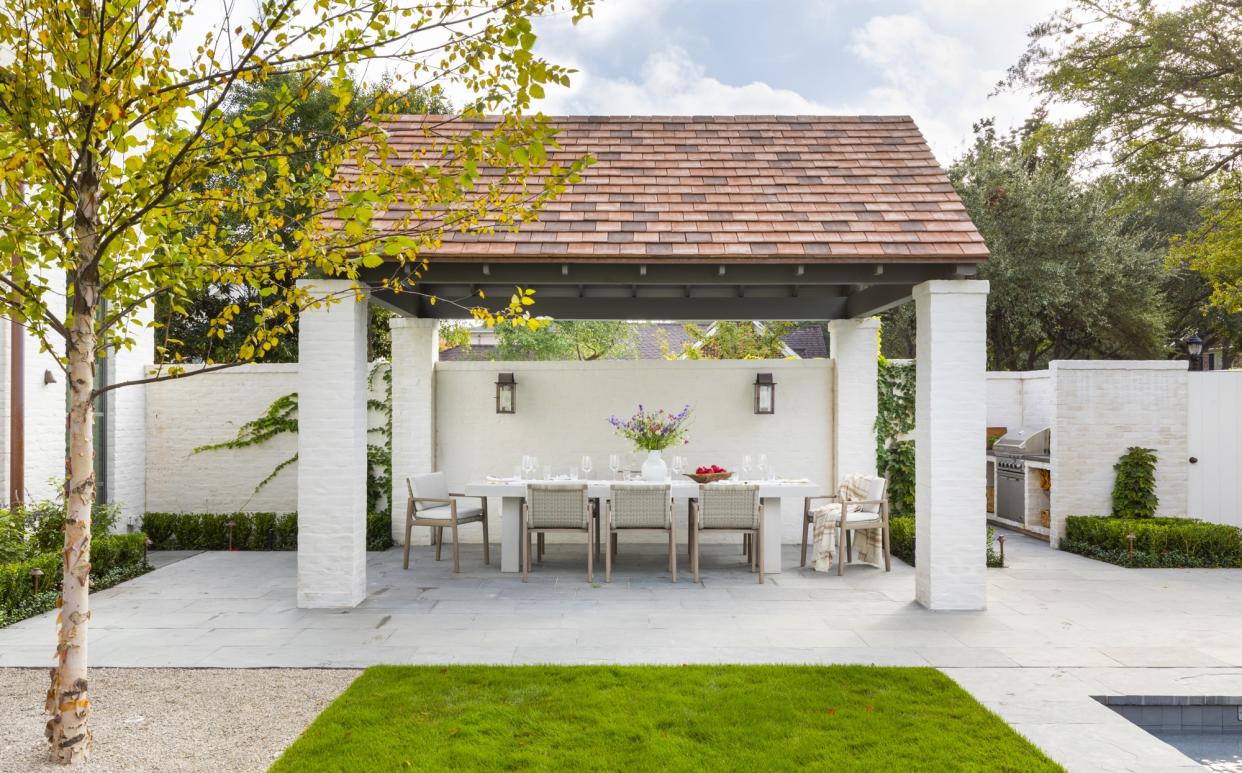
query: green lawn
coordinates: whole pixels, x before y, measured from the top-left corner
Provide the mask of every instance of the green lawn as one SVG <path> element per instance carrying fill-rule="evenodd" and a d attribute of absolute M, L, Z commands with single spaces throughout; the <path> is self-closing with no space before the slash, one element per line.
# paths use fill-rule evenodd
<path fill-rule="evenodd" d="M 272 767 L 272 771 L 505 770 L 828 770 L 945 770 L 1028 771 L 1061 769 L 944 675 L 934 669 L 847 666 L 519 667 L 379 667 L 368 668 L 305 732 Z"/>

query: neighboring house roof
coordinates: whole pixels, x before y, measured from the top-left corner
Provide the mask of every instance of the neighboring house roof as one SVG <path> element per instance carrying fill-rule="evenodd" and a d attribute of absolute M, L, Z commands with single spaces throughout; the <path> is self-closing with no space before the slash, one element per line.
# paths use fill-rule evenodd
<path fill-rule="evenodd" d="M 692 338 L 685 330 L 685 323 L 677 322 L 635 323 L 636 336 L 634 346 L 637 359 L 648 360 L 664 359 L 666 352 L 678 355 L 686 344 L 692 343 Z M 792 354 L 802 359 L 828 358 L 828 349 L 822 328 L 817 324 L 798 326 L 782 339 Z M 489 360 L 496 350 L 495 344 L 475 344 L 470 347 L 454 347 L 440 352 L 440 361 L 466 361 Z M 701 322 L 697 325 L 705 331 L 714 323 Z"/>
<path fill-rule="evenodd" d="M 913 120 L 906 116 L 591 116 L 551 118 L 561 147 L 549 156 L 562 163 L 590 152 L 597 160 L 582 177 L 516 233 L 500 227 L 494 234 L 445 233 L 442 247 L 426 254 L 436 259 L 549 261 L 598 260 L 642 262 L 660 258 L 678 262 L 769 261 L 778 263 L 849 262 L 978 262 L 988 258 L 987 248 Z M 403 116 L 384 122 L 393 146 L 406 158 L 468 132 L 493 127 L 494 119 L 474 122 L 439 117 Z M 427 163 L 440 162 L 438 153 L 423 155 Z M 394 209 L 390 219 L 408 214 Z"/>

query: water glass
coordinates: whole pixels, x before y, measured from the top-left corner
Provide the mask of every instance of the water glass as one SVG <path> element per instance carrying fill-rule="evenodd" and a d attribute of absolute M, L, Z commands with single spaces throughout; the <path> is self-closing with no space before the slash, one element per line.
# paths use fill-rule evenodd
<path fill-rule="evenodd" d="M 750 480 L 751 476 L 752 462 L 752 457 L 744 454 L 741 467 L 741 476 L 743 481 Z"/>
<path fill-rule="evenodd" d="M 583 455 L 581 459 L 581 468 L 584 474 L 584 479 L 589 480 L 592 469 L 592 458 L 588 455 Z"/>
<path fill-rule="evenodd" d="M 610 454 L 609 459 L 609 467 L 613 474 L 613 479 L 616 479 L 621 468 L 620 456 L 617 454 Z"/>

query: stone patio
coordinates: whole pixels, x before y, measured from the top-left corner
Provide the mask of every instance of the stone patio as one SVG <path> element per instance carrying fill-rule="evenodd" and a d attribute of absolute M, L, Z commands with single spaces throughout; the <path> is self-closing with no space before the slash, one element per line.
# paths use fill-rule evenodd
<path fill-rule="evenodd" d="M 402 572 L 400 550 L 369 555 L 367 600 L 352 610 L 297 609 L 294 553 L 202 553 L 94 596 L 90 660 L 98 667 L 357 667 L 380 663 L 861 663 L 938 666 L 1059 761 L 1076 770 L 1199 769 L 1185 757 L 1091 698 L 1095 694 L 1242 694 L 1242 570 L 1128 570 L 1062 553 L 1022 536 L 1008 535 L 1007 570 L 989 570 L 987 612 L 930 612 L 913 601 L 914 569 L 896 560 L 891 573 L 860 565 L 848 567 L 844 578 L 797 569 L 797 546 L 784 547 L 785 572 L 760 586 L 743 567 L 740 549 L 732 544 L 705 547 L 703 584 L 692 584 L 683 559 L 678 584 L 670 584 L 659 545 L 623 545 L 612 585 L 585 582 L 582 548 L 551 544 L 544 566 L 535 569 L 528 584 L 482 564 L 479 545 L 463 545 L 463 572 L 454 578 L 449 560 L 435 563 L 429 548 L 419 548 L 410 572 Z M 0 631 L 0 666 L 45 666 L 50 662 L 53 622 L 46 614 Z"/>

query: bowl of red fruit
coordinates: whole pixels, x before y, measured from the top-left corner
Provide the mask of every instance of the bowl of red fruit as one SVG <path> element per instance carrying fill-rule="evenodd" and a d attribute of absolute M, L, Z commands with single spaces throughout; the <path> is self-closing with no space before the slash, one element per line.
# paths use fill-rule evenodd
<path fill-rule="evenodd" d="M 685 473 L 686 477 L 691 479 L 700 484 L 709 483 L 714 481 L 725 480 L 731 477 L 733 473 L 717 465 L 699 466 L 694 473 Z"/>

